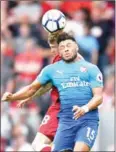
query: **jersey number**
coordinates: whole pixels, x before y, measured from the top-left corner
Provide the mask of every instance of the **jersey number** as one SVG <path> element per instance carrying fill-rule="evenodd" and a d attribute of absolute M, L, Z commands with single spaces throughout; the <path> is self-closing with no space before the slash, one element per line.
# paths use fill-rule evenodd
<path fill-rule="evenodd" d="M 87 135 L 86 135 L 89 141 L 93 140 L 95 137 L 95 130 L 89 127 L 87 129 Z"/>
<path fill-rule="evenodd" d="M 50 116 L 49 115 L 45 115 L 45 116 L 41 124 L 42 125 L 47 124 L 50 119 Z"/>

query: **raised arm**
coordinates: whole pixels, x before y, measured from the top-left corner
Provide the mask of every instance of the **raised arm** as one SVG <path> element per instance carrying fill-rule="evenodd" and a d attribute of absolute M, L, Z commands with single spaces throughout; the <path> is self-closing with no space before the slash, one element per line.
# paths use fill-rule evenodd
<path fill-rule="evenodd" d="M 40 87 L 39 91 L 38 89 L 37 92 L 31 97 L 39 97 L 43 95 L 47 92 L 51 90 L 52 88 L 52 82 L 51 84 L 50 82 Z"/>
<path fill-rule="evenodd" d="M 34 95 L 39 88 L 41 87 L 41 84 L 39 82 L 35 81 L 33 83 L 23 88 L 17 92 L 13 94 L 8 92 L 5 93 L 2 98 L 2 101 L 13 101 L 26 99 Z"/>
<path fill-rule="evenodd" d="M 31 100 L 35 97 L 39 97 L 43 95 L 47 92 L 52 88 L 52 84 L 51 83 L 47 83 L 46 85 L 41 86 L 39 90 L 37 90 L 37 92 L 31 97 L 21 101 L 20 100 L 17 106 L 20 108 L 22 108 L 24 105 L 29 103 L 33 101 Z"/>
<path fill-rule="evenodd" d="M 22 100 L 32 97 L 37 91 L 40 87 L 50 81 L 51 70 L 50 66 L 48 66 L 44 68 L 36 79 L 33 83 L 23 88 L 17 92 L 13 94 L 11 93 L 7 93 L 7 92 L 3 95 L 2 100 L 3 101 L 11 101 Z"/>

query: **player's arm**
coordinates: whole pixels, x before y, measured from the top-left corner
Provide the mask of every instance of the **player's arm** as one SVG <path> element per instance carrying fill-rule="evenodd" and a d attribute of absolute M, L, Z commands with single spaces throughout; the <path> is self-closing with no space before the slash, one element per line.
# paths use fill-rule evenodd
<path fill-rule="evenodd" d="M 86 106 L 87 106 L 89 112 L 90 111 L 95 109 L 102 103 L 103 99 L 103 88 L 101 87 L 97 88 L 93 88 L 92 90 L 93 94 L 93 97 Z"/>
<path fill-rule="evenodd" d="M 98 68 L 96 67 L 98 66 L 94 66 L 93 70 L 92 68 L 90 72 L 89 71 L 90 77 L 90 83 L 92 90 L 93 96 L 91 100 L 85 105 L 81 107 L 75 106 L 73 107 L 73 111 L 75 111 L 74 115 L 74 119 L 78 119 L 79 117 L 92 110 L 97 109 L 98 106 L 102 103 L 103 97 L 103 80 L 102 75 Z"/>
<path fill-rule="evenodd" d="M 50 82 L 40 87 L 39 91 L 38 89 L 37 91 L 33 96 L 21 101 L 18 101 L 20 102 L 16 105 L 20 108 L 24 106 L 24 105 L 30 103 L 34 97 L 39 97 L 43 95 L 50 90 L 51 90 L 52 86 L 52 82 L 51 84 Z"/>
<path fill-rule="evenodd" d="M 37 90 L 41 87 L 41 84 L 39 82 L 35 81 L 33 83 L 23 88 L 17 92 L 13 94 L 8 92 L 5 93 L 2 98 L 2 101 L 11 101 L 22 100 L 30 97 L 34 95 Z"/>
<path fill-rule="evenodd" d="M 46 84 L 50 79 L 49 74 L 50 69 L 48 65 L 46 68 L 45 67 L 35 81 L 31 84 L 23 88 L 19 91 L 13 94 L 11 93 L 5 93 L 2 98 L 2 101 L 9 101 L 22 100 L 32 97 L 42 85 Z"/>
<path fill-rule="evenodd" d="M 39 97 L 43 95 L 47 92 L 51 90 L 52 88 L 52 83 L 50 82 L 40 87 L 40 89 L 32 96 L 35 97 Z"/>
<path fill-rule="evenodd" d="M 101 87 L 97 87 L 99 88 L 93 88 L 92 90 L 93 94 L 93 98 L 88 102 L 89 103 L 81 107 L 75 106 L 73 108 L 74 113 L 74 117 L 72 118 L 77 119 L 82 116 L 86 113 L 92 110 L 97 109 L 97 108 L 102 102 L 103 98 L 102 93 L 103 95 L 103 88 Z"/>
<path fill-rule="evenodd" d="M 95 109 L 102 103 L 103 97 L 103 77 L 101 72 L 98 68 L 98 67 L 94 65 L 92 68 L 91 67 L 89 72 L 90 78 L 90 84 L 92 89 L 93 97 L 88 103 L 86 106 L 87 106 L 89 112 L 90 111 Z"/>

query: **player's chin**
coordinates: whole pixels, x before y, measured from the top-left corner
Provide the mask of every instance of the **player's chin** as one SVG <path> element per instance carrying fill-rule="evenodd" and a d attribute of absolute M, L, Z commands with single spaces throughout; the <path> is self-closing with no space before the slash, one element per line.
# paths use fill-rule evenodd
<path fill-rule="evenodd" d="M 72 62 L 74 59 L 70 57 L 65 57 L 67 58 L 63 58 L 64 61 L 68 63 Z"/>

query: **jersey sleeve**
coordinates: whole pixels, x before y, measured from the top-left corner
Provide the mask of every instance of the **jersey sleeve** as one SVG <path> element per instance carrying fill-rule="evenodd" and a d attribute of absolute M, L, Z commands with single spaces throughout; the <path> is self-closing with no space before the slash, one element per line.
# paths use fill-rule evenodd
<path fill-rule="evenodd" d="M 43 69 L 42 70 L 38 76 L 37 75 L 36 81 L 43 85 L 50 81 L 51 79 L 51 68 L 52 67 L 48 66 Z"/>
<path fill-rule="evenodd" d="M 89 74 L 90 77 L 89 78 L 90 84 L 92 88 L 101 87 L 103 87 L 103 76 L 101 72 L 97 66 L 95 65 L 93 65 L 91 69 L 90 67 Z"/>

